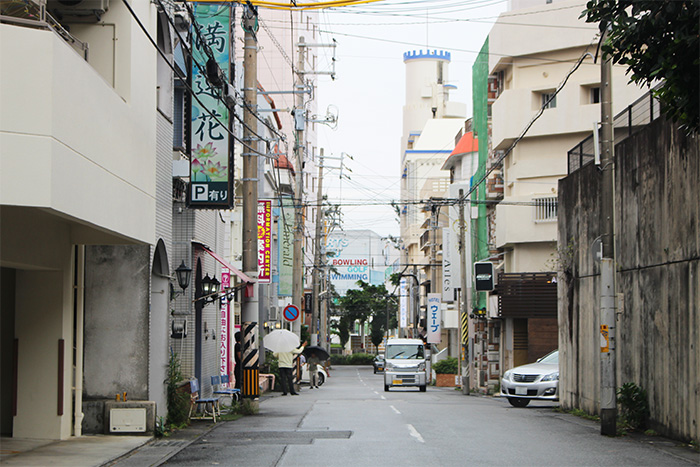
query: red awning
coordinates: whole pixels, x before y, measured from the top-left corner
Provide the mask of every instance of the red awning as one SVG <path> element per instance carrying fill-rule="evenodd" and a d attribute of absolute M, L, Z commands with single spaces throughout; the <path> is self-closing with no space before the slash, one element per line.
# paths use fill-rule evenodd
<path fill-rule="evenodd" d="M 212 251 L 204 245 L 200 243 L 198 243 L 202 248 L 206 252 L 211 256 L 223 266 L 227 268 L 237 276 L 243 283 L 247 283 L 251 284 L 255 283 L 255 280 L 251 278 L 233 266 L 216 253 Z"/>

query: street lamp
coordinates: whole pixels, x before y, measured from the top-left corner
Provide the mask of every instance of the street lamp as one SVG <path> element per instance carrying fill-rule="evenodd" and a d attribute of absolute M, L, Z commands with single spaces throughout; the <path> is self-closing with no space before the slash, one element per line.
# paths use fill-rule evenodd
<path fill-rule="evenodd" d="M 210 278 L 208 274 L 201 280 L 204 303 L 214 302 L 218 297 L 220 282 L 216 277 Z"/>
<path fill-rule="evenodd" d="M 174 300 L 178 295 L 182 295 L 189 284 L 191 276 L 192 269 L 186 266 L 183 260 L 180 266 L 175 270 L 177 280 L 179 287 L 183 290 L 179 291 L 175 291 L 172 285 L 172 283 L 170 284 L 171 300 Z"/>

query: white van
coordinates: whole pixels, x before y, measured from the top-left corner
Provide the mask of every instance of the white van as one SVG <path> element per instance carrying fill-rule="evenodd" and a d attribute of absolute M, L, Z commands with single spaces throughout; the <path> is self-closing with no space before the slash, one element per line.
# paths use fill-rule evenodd
<path fill-rule="evenodd" d="M 421 392 L 426 392 L 426 354 L 423 341 L 419 339 L 400 339 L 389 339 L 386 345 L 385 354 L 384 390 L 389 392 L 389 388 L 393 386 L 418 386 Z"/>

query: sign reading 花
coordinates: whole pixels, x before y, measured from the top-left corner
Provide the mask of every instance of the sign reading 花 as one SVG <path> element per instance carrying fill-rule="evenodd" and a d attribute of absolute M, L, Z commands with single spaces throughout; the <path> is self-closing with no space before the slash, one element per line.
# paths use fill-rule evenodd
<path fill-rule="evenodd" d="M 191 71 L 191 86 L 194 93 L 190 99 L 191 107 L 188 148 L 190 152 L 190 189 L 188 193 L 188 207 L 193 208 L 228 208 L 234 206 L 234 198 L 232 194 L 233 177 L 232 172 L 232 141 L 229 136 L 229 111 L 216 89 L 211 87 L 205 72 L 208 59 L 204 44 L 208 47 L 228 82 L 230 63 L 229 55 L 230 33 L 230 5 L 196 3 L 193 8 L 196 21 L 200 26 L 200 34 L 191 34 L 193 57 Z"/>
<path fill-rule="evenodd" d="M 271 245 L 272 235 L 271 231 L 272 227 L 272 201 L 268 199 L 266 200 L 258 200 L 257 220 L 258 234 L 258 283 L 271 283 Z"/>
<path fill-rule="evenodd" d="M 441 293 L 429 293 L 427 296 L 427 314 L 426 318 L 427 332 L 427 342 L 430 343 L 437 344 L 441 342 L 442 313 L 441 312 Z"/>

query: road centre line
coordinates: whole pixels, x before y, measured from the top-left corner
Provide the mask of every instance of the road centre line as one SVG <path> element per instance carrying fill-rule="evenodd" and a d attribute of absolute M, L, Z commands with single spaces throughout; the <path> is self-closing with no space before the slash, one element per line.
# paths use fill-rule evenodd
<path fill-rule="evenodd" d="M 417 431 L 413 425 L 409 424 L 408 423 L 408 427 L 410 435 L 422 443 L 426 443 L 422 437 L 418 431 Z"/>
<path fill-rule="evenodd" d="M 401 412 L 392 405 L 390 405 L 390 408 L 397 414 L 401 414 Z"/>

